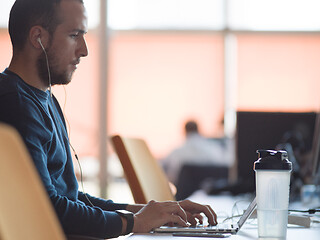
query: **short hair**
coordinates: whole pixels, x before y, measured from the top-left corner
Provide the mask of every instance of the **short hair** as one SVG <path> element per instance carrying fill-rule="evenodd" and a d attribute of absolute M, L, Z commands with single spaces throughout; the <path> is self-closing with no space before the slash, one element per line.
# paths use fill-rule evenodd
<path fill-rule="evenodd" d="M 196 122 L 194 121 L 188 121 L 185 125 L 185 130 L 187 134 L 190 133 L 198 133 L 198 126 Z"/>
<path fill-rule="evenodd" d="M 37 25 L 41 26 L 48 31 L 51 36 L 52 36 L 57 26 L 60 24 L 61 20 L 57 11 L 60 4 L 62 0 L 16 0 L 10 12 L 9 22 L 8 27 L 13 49 L 21 50 L 25 45 L 26 39 L 28 38 L 29 32 L 32 27 Z M 83 3 L 83 0 L 77 0 L 82 3 Z"/>

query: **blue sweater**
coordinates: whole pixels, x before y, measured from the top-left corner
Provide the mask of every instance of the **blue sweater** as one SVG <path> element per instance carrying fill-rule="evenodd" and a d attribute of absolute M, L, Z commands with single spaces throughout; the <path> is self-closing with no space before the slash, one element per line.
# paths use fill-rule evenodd
<path fill-rule="evenodd" d="M 21 135 L 30 153 L 53 205 L 57 215 L 66 234 L 72 234 L 104 238 L 116 237 L 121 234 L 122 222 L 118 214 L 113 211 L 117 209 L 125 209 L 126 204 L 117 204 L 111 201 L 93 197 L 88 195 L 89 199 L 93 203 L 95 207 L 91 207 L 82 192 L 78 191 L 78 184 L 74 172 L 72 159 L 68 142 L 64 118 L 60 107 L 55 97 L 51 98 L 49 92 L 42 91 L 27 84 L 17 75 L 6 69 L 0 76 L 0 121 L 7 123 L 15 127 Z M 20 200 L 23 202 L 23 195 Z"/>

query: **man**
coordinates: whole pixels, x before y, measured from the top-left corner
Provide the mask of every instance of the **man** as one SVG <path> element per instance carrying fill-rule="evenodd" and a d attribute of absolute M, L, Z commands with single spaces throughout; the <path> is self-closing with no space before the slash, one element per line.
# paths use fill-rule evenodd
<path fill-rule="evenodd" d="M 64 118 L 59 105 L 55 97 L 51 95 L 51 85 L 62 84 L 68 84 L 82 57 L 87 56 L 88 52 L 84 37 L 87 30 L 87 19 L 82 0 L 17 0 L 10 11 L 9 31 L 13 47 L 13 55 L 10 65 L 0 76 L 0 120 L 14 126 L 22 136 L 35 164 L 66 235 L 79 235 L 103 238 L 115 237 L 132 232 L 148 232 L 154 228 L 172 222 L 186 227 L 188 223 L 195 224 L 197 218 L 202 221 L 200 213 L 204 213 L 207 217 L 210 224 L 216 224 L 216 215 L 210 207 L 188 201 L 174 202 L 158 202 L 152 201 L 145 205 L 117 204 L 111 201 L 93 197 L 78 191 L 78 184 L 75 177 Z M 125 214 L 115 211 L 123 208 L 133 214 Z M 23 194 L 20 201 L 23 202 Z"/>
<path fill-rule="evenodd" d="M 179 147 L 175 149 L 165 158 L 161 161 L 169 180 L 176 185 L 177 183 L 180 171 L 184 164 L 190 163 L 194 163 L 200 165 L 207 166 L 211 165 L 228 167 L 232 165 L 233 161 L 233 153 L 234 153 L 232 140 L 230 140 L 224 145 L 221 143 L 211 141 L 202 136 L 199 131 L 197 122 L 190 120 L 185 123 L 184 127 L 185 135 L 185 141 Z"/>

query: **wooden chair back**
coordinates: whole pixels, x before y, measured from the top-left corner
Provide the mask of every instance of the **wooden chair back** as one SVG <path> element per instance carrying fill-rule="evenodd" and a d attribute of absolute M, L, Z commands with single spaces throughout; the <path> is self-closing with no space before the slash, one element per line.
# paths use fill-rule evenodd
<path fill-rule="evenodd" d="M 0 240 L 19 240 L 23 239 L 42 240 L 57 240 L 66 239 L 60 224 L 48 197 L 41 180 L 30 156 L 21 137 L 15 129 L 5 124 L 0 124 L 0 214 Z"/>
<path fill-rule="evenodd" d="M 169 182 L 163 170 L 151 153 L 146 143 L 143 139 L 135 138 L 127 138 L 116 135 L 111 138 L 113 146 L 123 167 L 125 175 L 136 203 L 140 203 L 144 204 L 152 200 L 160 201 L 175 200 L 174 196 L 169 185 Z"/>

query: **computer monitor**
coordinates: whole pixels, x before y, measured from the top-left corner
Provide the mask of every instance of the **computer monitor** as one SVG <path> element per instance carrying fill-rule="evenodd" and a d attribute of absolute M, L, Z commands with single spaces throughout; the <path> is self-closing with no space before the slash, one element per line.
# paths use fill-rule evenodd
<path fill-rule="evenodd" d="M 311 151 L 313 143 L 313 135 L 317 113 L 313 112 L 256 112 L 238 111 L 237 116 L 236 143 L 237 178 L 240 186 L 245 187 L 244 192 L 255 190 L 255 176 L 253 168 L 253 164 L 257 159 L 257 155 L 256 150 L 261 149 L 275 149 L 277 145 L 283 141 L 284 136 L 290 137 L 290 133 L 294 133 L 297 128 L 301 129 L 304 133 L 303 147 L 305 151 Z"/>
<path fill-rule="evenodd" d="M 312 183 L 316 185 L 320 185 L 320 142 L 320 111 L 317 116 L 317 117 L 315 125 L 315 130 L 313 139 L 312 152 L 311 158 L 312 174 Z"/>

